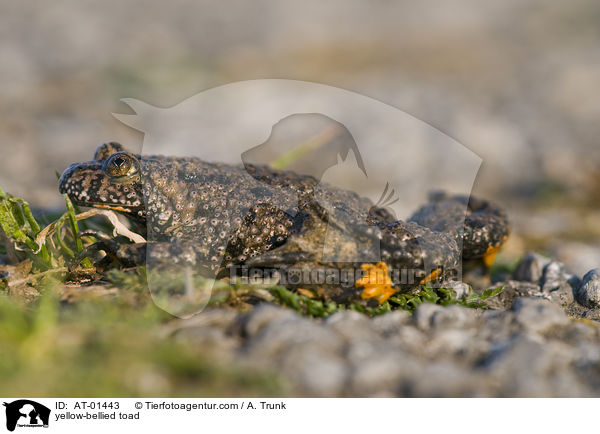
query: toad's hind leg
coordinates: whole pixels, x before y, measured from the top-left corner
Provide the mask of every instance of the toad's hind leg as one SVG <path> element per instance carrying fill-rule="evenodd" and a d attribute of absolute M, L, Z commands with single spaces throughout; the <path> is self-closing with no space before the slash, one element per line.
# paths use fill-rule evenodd
<path fill-rule="evenodd" d="M 415 212 L 408 220 L 438 232 L 446 233 L 454 237 L 462 248 L 462 255 L 464 259 L 470 259 L 483 258 L 484 263 L 489 266 L 493 261 L 496 255 L 509 235 L 509 223 L 506 213 L 498 206 L 488 201 L 462 195 L 438 194 L 430 196 L 430 202 Z"/>
<path fill-rule="evenodd" d="M 457 195 L 452 196 L 443 193 L 432 195 L 429 203 L 414 213 L 410 220 L 436 231 L 447 233 L 454 237 L 457 243 L 461 248 L 463 261 L 460 275 L 463 280 L 475 287 L 486 287 L 491 283 L 490 269 L 498 253 L 508 237 L 510 229 L 507 215 L 501 208 L 491 202 L 467 196 Z"/>

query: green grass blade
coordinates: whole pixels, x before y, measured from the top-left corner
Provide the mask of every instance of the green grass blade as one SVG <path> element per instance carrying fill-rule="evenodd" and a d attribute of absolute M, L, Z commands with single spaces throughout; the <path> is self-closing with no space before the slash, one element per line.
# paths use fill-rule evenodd
<path fill-rule="evenodd" d="M 73 205 L 69 198 L 67 194 L 64 194 L 69 222 L 70 223 L 74 239 L 76 244 L 77 252 L 80 253 L 83 251 L 83 244 L 81 239 L 79 236 L 79 228 L 77 222 Z M 94 268 L 89 258 L 85 258 L 81 261 L 84 268 Z"/>

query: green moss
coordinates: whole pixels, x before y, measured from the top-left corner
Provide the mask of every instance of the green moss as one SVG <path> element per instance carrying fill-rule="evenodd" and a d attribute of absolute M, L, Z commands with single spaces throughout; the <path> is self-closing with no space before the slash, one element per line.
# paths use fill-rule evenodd
<path fill-rule="evenodd" d="M 325 317 L 340 310 L 350 309 L 372 316 L 384 314 L 398 309 L 413 312 L 421 303 L 432 303 L 445 306 L 455 304 L 475 308 L 486 308 L 485 301 L 501 292 L 503 287 L 487 290 L 480 294 L 472 293 L 464 298 L 458 298 L 456 292 L 449 288 L 435 288 L 430 285 L 422 285 L 416 292 L 395 294 L 382 304 L 374 307 L 359 303 L 352 303 L 347 305 L 330 302 L 326 303 L 292 291 L 282 287 L 274 287 L 269 290 L 279 303 L 300 313 L 314 317 Z"/>

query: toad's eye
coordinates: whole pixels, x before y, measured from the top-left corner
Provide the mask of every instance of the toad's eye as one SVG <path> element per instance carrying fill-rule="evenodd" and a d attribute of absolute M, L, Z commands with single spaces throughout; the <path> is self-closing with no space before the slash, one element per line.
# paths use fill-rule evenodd
<path fill-rule="evenodd" d="M 112 155 L 107 159 L 104 165 L 104 170 L 109 176 L 118 178 L 126 176 L 130 176 L 138 172 L 139 163 L 135 157 L 125 152 L 120 152 Z"/>

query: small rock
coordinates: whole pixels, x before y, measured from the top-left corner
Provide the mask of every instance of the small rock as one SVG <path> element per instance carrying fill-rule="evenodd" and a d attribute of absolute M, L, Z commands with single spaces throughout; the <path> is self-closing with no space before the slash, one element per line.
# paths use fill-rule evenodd
<path fill-rule="evenodd" d="M 591 321 L 587 321 L 572 321 L 566 326 L 559 329 L 555 335 L 555 337 L 563 342 L 574 345 L 579 346 L 583 348 L 589 344 L 598 342 L 598 337 L 599 327 L 592 325 Z"/>
<path fill-rule="evenodd" d="M 550 261 L 544 268 L 542 277 L 540 279 L 540 284 L 542 288 L 542 291 L 548 293 L 555 290 L 559 288 L 562 283 L 566 281 L 564 277 L 566 273 L 564 264 L 557 261 Z"/>
<path fill-rule="evenodd" d="M 351 378 L 350 386 L 352 394 L 356 396 L 374 396 L 372 395 L 396 396 L 401 388 L 403 382 L 416 375 L 421 369 L 421 364 L 418 360 L 404 352 L 400 351 L 390 351 L 389 350 L 375 354 L 355 366 Z"/>
<path fill-rule="evenodd" d="M 487 340 L 493 343 L 501 342 L 507 339 L 516 332 L 518 331 L 518 324 L 515 323 L 514 318 L 514 313 L 506 310 L 487 310 L 482 313 L 479 322 L 480 322 L 477 328 L 477 335 L 479 338 Z"/>
<path fill-rule="evenodd" d="M 483 364 L 483 368 L 496 378 L 499 388 L 496 392 L 497 396 L 519 397 L 585 396 L 587 392 L 582 384 L 575 376 L 570 365 L 576 358 L 571 347 L 565 344 L 557 342 L 544 342 L 541 337 L 524 333 L 520 333 L 497 347 Z"/>
<path fill-rule="evenodd" d="M 322 351 L 317 345 L 306 348 L 292 348 L 284 355 L 279 368 L 285 377 L 289 378 L 298 385 L 301 392 L 309 396 L 324 397 L 336 397 L 343 396 L 344 391 L 344 387 L 347 381 L 349 372 L 347 365 L 342 358 L 335 354 Z"/>
<path fill-rule="evenodd" d="M 380 340 L 376 341 L 370 340 L 356 340 L 348 345 L 345 349 L 345 356 L 352 366 L 358 366 L 378 354 L 386 352 L 390 350 L 390 348 L 386 341 Z"/>
<path fill-rule="evenodd" d="M 551 259 L 545 257 L 534 252 L 527 252 L 517 266 L 513 274 L 513 278 L 517 281 L 522 281 L 526 282 L 539 283 L 542 277 L 544 268 L 551 262 Z"/>
<path fill-rule="evenodd" d="M 284 356 L 291 351 L 304 348 L 327 353 L 339 352 L 343 345 L 343 340 L 338 333 L 313 320 L 297 316 L 287 320 L 273 321 L 263 326 L 260 332 L 245 342 L 244 354 L 251 358 L 262 359 L 271 359 L 275 360 Z"/>
<path fill-rule="evenodd" d="M 416 327 L 412 325 L 408 325 L 401 328 L 397 334 L 387 339 L 386 342 L 395 343 L 399 345 L 402 348 L 416 355 L 421 355 L 426 348 L 424 344 L 428 339 L 425 332 L 421 331 Z"/>
<path fill-rule="evenodd" d="M 600 389 L 600 370 L 597 369 L 600 364 L 600 344 L 587 342 L 578 348 L 580 351 L 574 363 L 575 370 L 583 381 L 590 386 L 596 391 Z"/>
<path fill-rule="evenodd" d="M 259 304 L 246 316 L 242 320 L 243 324 L 242 325 L 243 332 L 250 337 L 257 335 L 264 327 L 274 322 L 281 322 L 300 318 L 300 316 L 291 310 L 269 304 Z"/>
<path fill-rule="evenodd" d="M 442 311 L 445 307 L 431 303 L 424 303 L 418 306 L 413 316 L 413 320 L 415 325 L 421 330 L 425 331 L 430 329 L 432 325 L 432 319 L 435 313 Z"/>
<path fill-rule="evenodd" d="M 558 306 L 542 298 L 530 297 L 521 297 L 514 302 L 511 308 L 515 315 L 515 321 L 526 330 L 539 333 L 543 332 L 554 326 L 568 324 L 569 320 L 563 310 Z"/>
<path fill-rule="evenodd" d="M 491 349 L 491 344 L 484 339 L 477 337 L 475 329 L 467 330 L 453 328 L 439 330 L 429 339 L 427 345 L 421 350 L 429 360 L 444 360 L 453 359 L 462 363 L 476 363 L 484 357 Z"/>
<path fill-rule="evenodd" d="M 469 295 L 470 289 L 469 285 L 463 281 L 449 280 L 443 282 L 442 287 L 454 290 L 456 294 L 456 296 L 459 300 Z"/>
<path fill-rule="evenodd" d="M 581 283 L 577 288 L 575 292 L 575 296 L 578 302 L 583 305 L 590 308 L 595 308 L 600 307 L 600 269 L 593 269 L 584 275 Z"/>
<path fill-rule="evenodd" d="M 516 281 L 523 282 L 530 282 L 539 285 L 542 292 L 548 299 L 563 306 L 567 305 L 573 301 L 572 287 L 578 284 L 578 280 L 576 276 L 567 272 L 565 265 L 559 261 L 555 261 L 533 252 L 527 252 L 516 268 L 513 277 Z M 537 295 L 535 294 L 521 294 L 524 295 Z"/>
<path fill-rule="evenodd" d="M 410 378 L 405 388 L 408 396 L 415 397 L 482 397 L 491 395 L 492 385 L 486 377 L 473 370 L 466 370 L 459 366 L 452 363 L 441 361 L 443 362 L 431 362 L 426 364 Z"/>
<path fill-rule="evenodd" d="M 379 338 L 371 326 L 371 322 L 367 316 L 358 312 L 351 310 L 343 310 L 337 312 L 330 316 L 325 321 L 325 325 L 330 329 L 335 331 L 345 338 L 348 341 L 365 340 Z"/>
<path fill-rule="evenodd" d="M 384 337 L 389 337 L 397 334 L 410 323 L 411 316 L 408 312 L 401 310 L 397 310 L 392 312 L 377 316 L 371 320 L 371 325 L 374 330 Z"/>
<path fill-rule="evenodd" d="M 574 298 L 573 293 L 573 288 L 579 285 L 579 279 L 574 275 L 567 272 L 564 264 L 557 261 L 551 261 L 545 266 L 540 283 L 543 293 L 548 295 L 550 300 L 559 304 L 565 306 L 573 302 Z"/>
<path fill-rule="evenodd" d="M 517 298 L 522 297 L 538 297 L 543 296 L 540 286 L 538 284 L 525 281 L 520 281 L 511 280 L 504 282 L 500 282 L 491 287 L 490 289 L 496 289 L 504 286 L 504 290 L 497 295 L 485 301 L 488 308 L 501 310 L 505 310 L 509 309 Z"/>
<path fill-rule="evenodd" d="M 465 329 L 474 326 L 477 320 L 477 311 L 474 309 L 457 305 L 451 305 L 433 313 L 430 320 L 432 328 L 441 329 L 458 328 Z"/>

